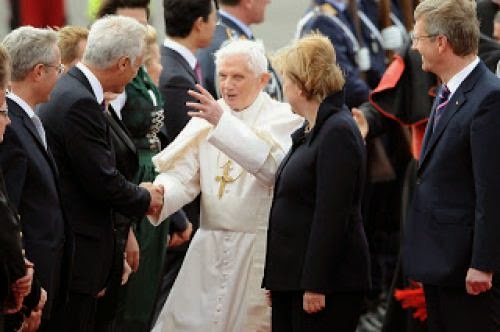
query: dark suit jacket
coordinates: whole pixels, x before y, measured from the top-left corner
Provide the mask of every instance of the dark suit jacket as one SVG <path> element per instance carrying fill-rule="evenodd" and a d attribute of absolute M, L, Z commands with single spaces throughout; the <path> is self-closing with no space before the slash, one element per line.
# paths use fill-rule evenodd
<path fill-rule="evenodd" d="M 293 145 L 277 171 L 273 203 L 270 214 L 267 249 L 263 287 L 275 291 L 292 291 L 303 290 L 327 293 L 338 291 L 353 291 L 366 290 L 370 287 L 368 247 L 363 229 L 361 214 L 361 201 L 365 179 L 366 155 L 363 141 L 350 112 L 344 104 L 343 91 L 326 97 L 320 107 L 314 129 L 306 136 L 301 128 L 292 135 Z"/>
<path fill-rule="evenodd" d="M 186 93 L 189 89 L 196 90 L 195 85 L 197 81 L 196 75 L 182 55 L 171 49 L 163 46 L 161 52 L 161 62 L 164 69 L 160 75 L 159 89 L 165 102 L 164 108 L 165 116 L 165 125 L 170 142 L 174 140 L 191 118 L 187 113 L 190 109 L 184 104 L 188 101 L 196 101 Z M 186 213 L 189 220 L 193 225 L 195 229 L 199 226 L 199 198 L 183 207 L 184 212 Z M 177 214 L 172 215 L 173 219 L 170 225 L 171 231 L 183 231 L 187 226 L 185 222 L 184 214 Z M 170 248 L 171 251 L 185 251 L 188 245 L 183 245 L 179 247 Z"/>
<path fill-rule="evenodd" d="M 51 94 L 50 101 L 40 107 L 39 114 L 45 126 L 48 142 L 52 150 L 59 169 L 63 204 L 74 233 L 76 245 L 74 270 L 72 276 L 71 291 L 94 295 L 104 287 L 110 271 L 114 249 L 112 211 L 116 211 L 130 217 L 140 217 L 147 211 L 150 201 L 150 195 L 146 190 L 131 183 L 116 169 L 116 160 L 112 147 L 110 129 L 102 109 L 98 103 L 87 79 L 79 69 L 74 67 L 67 74 L 60 78 Z"/>
<path fill-rule="evenodd" d="M 14 208 L 9 202 L 6 189 L 4 184 L 3 173 L 0 167 L 0 314 L 1 314 L 5 300 L 10 296 L 11 286 L 12 283 L 25 275 L 25 266 L 22 251 L 21 239 L 20 235 L 21 230 L 20 223 Z"/>
<path fill-rule="evenodd" d="M 108 122 L 110 126 L 111 139 L 116 161 L 116 169 L 129 181 L 133 181 L 138 169 L 139 162 L 136 147 L 130 137 L 127 129 L 110 105 L 109 108 L 109 112 L 105 113 Z M 115 239 L 117 241 L 115 251 L 116 255 L 121 256 L 116 258 L 121 262 L 116 266 L 123 266 L 123 254 L 128 236 L 128 232 L 132 222 L 137 223 L 141 218 L 129 218 L 117 212 L 113 212 Z M 120 275 L 120 282 L 121 280 L 121 273 Z"/>
<path fill-rule="evenodd" d="M 44 310 L 45 318 L 49 318 L 52 307 L 56 300 L 59 304 L 63 303 L 66 296 L 72 256 L 72 248 L 71 233 L 64 214 L 60 196 L 57 167 L 49 150 L 46 150 L 31 119 L 17 103 L 7 98 L 7 103 L 12 124 L 5 131 L 4 141 L 0 146 L 0 162 L 3 169 L 7 191 L 10 200 L 20 215 L 21 225 L 23 233 L 23 242 L 27 259 L 33 262 L 36 267 L 36 276 L 48 294 L 48 301 Z"/>
<path fill-rule="evenodd" d="M 229 41 L 229 40 L 242 38 L 247 39 L 253 39 L 253 36 L 249 36 L 236 24 L 231 20 L 222 15 L 218 14 L 218 20 L 211 44 L 207 47 L 199 50 L 196 55 L 201 67 L 203 78 L 203 86 L 215 97 L 220 95 L 218 92 L 216 80 L 217 78 L 214 53 Z M 264 90 L 273 98 L 281 101 L 283 99 L 281 82 L 277 74 L 269 64 L 269 71 L 271 75 L 271 78 Z"/>
<path fill-rule="evenodd" d="M 167 47 L 163 46 L 161 50 L 161 63 L 164 69 L 161 74 L 159 84 L 159 89 L 165 102 L 164 108 L 165 116 L 165 125 L 170 142 L 174 140 L 190 119 L 187 113 L 190 109 L 184 104 L 188 101 L 196 101 L 186 93 L 190 89 L 195 90 L 195 84 L 198 83 L 195 72 L 191 68 L 186 60 L 177 52 Z"/>
<path fill-rule="evenodd" d="M 450 99 L 433 133 L 432 126 L 437 101 L 435 101 L 426 131 L 419 163 L 417 183 L 405 228 L 405 236 L 403 256 L 404 270 L 409 278 L 433 285 L 446 285 L 463 287 L 467 270 L 470 266 L 483 271 L 500 272 L 500 205 L 498 201 L 500 194 L 500 157 L 496 150 L 500 142 L 500 81 L 481 62 L 463 82 Z"/>

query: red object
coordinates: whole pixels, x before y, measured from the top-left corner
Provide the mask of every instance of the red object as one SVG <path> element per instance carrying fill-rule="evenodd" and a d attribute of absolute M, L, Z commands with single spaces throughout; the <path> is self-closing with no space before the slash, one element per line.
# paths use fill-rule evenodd
<path fill-rule="evenodd" d="M 395 298 L 401 302 L 402 309 L 413 309 L 414 311 L 412 315 L 415 319 L 419 319 L 421 321 L 425 321 L 427 318 L 427 314 L 425 302 L 425 297 L 423 289 L 421 286 L 414 286 L 411 288 L 401 289 L 396 289 L 394 293 Z"/>
<path fill-rule="evenodd" d="M 19 25 L 29 25 L 40 28 L 53 27 L 61 27 L 65 25 L 65 15 L 64 0 L 45 0 L 41 1 L 25 0 L 18 0 L 19 6 Z"/>
<path fill-rule="evenodd" d="M 410 127 L 412 140 L 411 143 L 412 153 L 415 159 L 419 158 L 425 130 L 428 119 L 426 118 L 414 123 L 406 123 L 402 121 L 396 116 L 386 111 L 372 99 L 372 95 L 387 90 L 394 89 L 398 83 L 406 67 L 404 60 L 398 53 L 393 58 L 393 60 L 382 77 L 377 87 L 370 93 L 369 98 L 370 103 L 381 113 L 385 116 L 394 120 L 404 126 Z M 429 89 L 429 95 L 433 95 L 434 88 Z"/>

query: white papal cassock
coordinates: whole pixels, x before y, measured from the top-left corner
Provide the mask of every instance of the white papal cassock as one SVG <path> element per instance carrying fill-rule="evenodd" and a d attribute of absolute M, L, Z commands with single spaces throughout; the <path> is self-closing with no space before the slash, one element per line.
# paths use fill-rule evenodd
<path fill-rule="evenodd" d="M 270 309 L 266 303 L 264 292 L 261 287 L 266 246 L 266 235 L 275 173 L 279 164 L 291 145 L 290 134 L 301 125 L 303 120 L 291 112 L 289 105 L 272 100 L 266 93 L 260 93 L 254 103 L 248 108 L 239 112 L 232 111 L 222 99 L 218 101 L 224 112 L 216 128 L 203 119 L 193 118 L 170 146 L 152 159 L 159 174 L 154 184 L 161 184 L 165 187 L 164 203 L 159 220 L 163 219 L 191 201 L 201 192 L 201 207 L 200 228 L 193 238 L 175 283 L 154 328 L 153 332 L 214 331 L 270 331 Z M 230 180 L 220 193 L 224 166 L 231 160 L 225 179 Z"/>

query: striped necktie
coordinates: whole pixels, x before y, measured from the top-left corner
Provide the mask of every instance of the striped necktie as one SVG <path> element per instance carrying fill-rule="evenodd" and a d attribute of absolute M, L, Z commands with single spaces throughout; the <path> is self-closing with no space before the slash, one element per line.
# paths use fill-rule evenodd
<path fill-rule="evenodd" d="M 443 114 L 445 108 L 449 100 L 450 95 L 450 91 L 448 87 L 444 84 L 443 84 L 439 94 L 438 105 L 435 112 L 434 116 L 433 131 L 434 131 L 437 126 L 438 123 Z"/>

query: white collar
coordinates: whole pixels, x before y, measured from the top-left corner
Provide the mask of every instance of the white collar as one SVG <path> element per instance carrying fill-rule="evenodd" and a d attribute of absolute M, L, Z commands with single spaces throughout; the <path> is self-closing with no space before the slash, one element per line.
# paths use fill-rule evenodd
<path fill-rule="evenodd" d="M 181 55 L 188 63 L 190 67 L 194 70 L 195 66 L 196 66 L 197 60 L 195 56 L 188 48 L 181 44 L 167 37 L 166 37 L 164 41 L 164 46 L 175 51 Z"/>
<path fill-rule="evenodd" d="M 476 58 L 469 64 L 451 78 L 446 84 L 450 92 L 450 98 L 454 93 L 460 86 L 462 83 L 469 75 L 479 63 L 479 59 L 476 55 Z"/>
<path fill-rule="evenodd" d="M 6 97 L 10 99 L 19 105 L 23 110 L 29 117 L 30 119 L 36 116 L 33 110 L 30 105 L 20 97 L 14 93 L 13 92 L 9 92 Z"/>
<path fill-rule="evenodd" d="M 111 101 L 110 100 L 110 104 L 113 108 L 113 109 L 119 118 L 122 119 L 121 111 L 125 104 L 127 100 L 127 95 L 125 90 L 120 94 L 116 97 L 116 98 Z"/>
<path fill-rule="evenodd" d="M 92 72 L 86 65 L 81 62 L 80 62 L 76 64 L 76 68 L 80 69 L 89 82 L 98 103 L 101 105 L 104 99 L 104 93 L 102 85 L 95 75 Z"/>
<path fill-rule="evenodd" d="M 231 109 L 227 103 L 221 97 L 218 101 L 221 106 L 222 106 L 223 110 L 228 111 L 234 116 L 242 121 L 246 123 L 251 123 L 255 122 L 266 99 L 266 93 L 261 91 L 257 96 L 253 103 L 246 108 L 239 111 L 235 111 Z"/>

